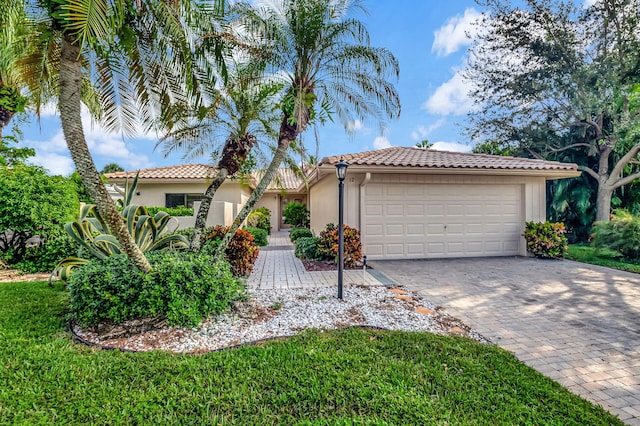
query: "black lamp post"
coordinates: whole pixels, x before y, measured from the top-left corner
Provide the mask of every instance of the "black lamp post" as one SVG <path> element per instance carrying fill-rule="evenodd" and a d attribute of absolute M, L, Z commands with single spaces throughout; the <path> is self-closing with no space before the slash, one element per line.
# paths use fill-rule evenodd
<path fill-rule="evenodd" d="M 344 222 L 343 218 L 344 202 L 344 180 L 346 176 L 348 164 L 344 160 L 342 156 L 340 160 L 336 165 L 335 164 L 337 177 L 339 181 L 338 188 L 339 186 L 339 208 L 338 241 L 338 298 L 343 300 L 343 280 L 344 258 Z"/>

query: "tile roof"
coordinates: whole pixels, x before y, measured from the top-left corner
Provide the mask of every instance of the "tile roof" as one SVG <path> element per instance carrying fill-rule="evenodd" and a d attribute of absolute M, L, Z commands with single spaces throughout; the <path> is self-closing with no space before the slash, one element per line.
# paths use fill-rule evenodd
<path fill-rule="evenodd" d="M 436 168 L 459 169 L 516 170 L 542 170 L 577 171 L 577 164 L 569 163 L 491 155 L 441 151 L 411 147 L 392 147 L 378 150 L 344 155 L 344 160 L 350 165 L 377 166 L 416 167 Z M 323 157 L 319 165 L 334 164 L 340 161 L 341 156 Z"/>
<path fill-rule="evenodd" d="M 286 168 L 280 168 L 277 173 L 276 177 L 272 181 L 267 188 L 267 190 L 286 190 L 290 191 L 295 190 L 303 183 L 303 178 L 295 174 L 292 169 Z M 256 185 L 263 174 L 262 170 L 253 173 L 255 182 Z"/>
<path fill-rule="evenodd" d="M 144 169 L 140 170 L 139 179 L 151 180 L 156 179 L 207 179 L 213 177 L 216 173 L 216 168 L 210 165 L 198 164 L 188 164 L 183 165 Z M 117 172 L 105 174 L 106 179 L 124 179 L 128 177 L 131 179 L 135 177 L 137 171 L 129 171 L 127 172 Z"/>
<path fill-rule="evenodd" d="M 216 173 L 216 168 L 212 166 L 203 164 L 189 164 L 185 165 L 181 165 L 147 169 L 140 170 L 139 179 L 148 180 L 184 179 L 193 180 L 202 180 L 212 178 Z M 295 190 L 302 184 L 303 179 L 295 174 L 291 169 L 284 169 L 279 169 L 276 177 L 269 185 L 268 190 Z M 105 174 L 105 177 L 109 180 L 121 180 L 127 178 L 133 179 L 138 171 L 128 171 L 126 172 L 117 172 Z M 256 185 L 264 171 L 257 171 L 253 173 L 253 179 Z"/>

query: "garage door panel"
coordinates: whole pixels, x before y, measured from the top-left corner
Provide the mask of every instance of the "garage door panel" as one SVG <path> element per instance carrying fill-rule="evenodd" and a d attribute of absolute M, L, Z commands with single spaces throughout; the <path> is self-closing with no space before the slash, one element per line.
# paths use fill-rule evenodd
<path fill-rule="evenodd" d="M 372 258 L 428 258 L 514 255 L 519 253 L 523 225 L 521 196 L 522 190 L 521 185 L 494 185 L 390 184 L 370 184 L 365 187 L 364 226 L 365 253 Z"/>

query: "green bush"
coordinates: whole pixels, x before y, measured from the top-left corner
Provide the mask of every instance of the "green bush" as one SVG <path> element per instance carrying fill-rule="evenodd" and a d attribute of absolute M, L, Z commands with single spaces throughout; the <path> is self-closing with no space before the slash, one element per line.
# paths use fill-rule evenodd
<path fill-rule="evenodd" d="M 361 260 L 362 256 L 362 249 L 359 231 L 345 224 L 343 232 L 344 244 L 344 267 L 355 267 L 357 261 Z M 337 261 L 338 253 L 338 227 L 330 222 L 321 233 L 318 243 L 318 254 L 322 259 L 333 260 Z"/>
<path fill-rule="evenodd" d="M 556 223 L 548 222 L 526 222 L 524 235 L 526 242 L 527 250 L 539 258 L 562 258 L 568 249 L 568 245 L 564 223 L 560 222 Z"/>
<path fill-rule="evenodd" d="M 194 209 L 192 208 L 181 206 L 173 208 L 157 206 L 148 206 L 147 209 L 151 216 L 155 216 L 160 211 L 168 213 L 171 216 L 194 216 Z"/>
<path fill-rule="evenodd" d="M 266 230 L 258 228 L 254 228 L 248 227 L 243 229 L 245 229 L 245 230 L 253 235 L 254 241 L 255 244 L 260 247 L 265 246 L 269 243 L 267 238 L 268 234 Z"/>
<path fill-rule="evenodd" d="M 79 248 L 78 244 L 73 241 L 70 236 L 65 234 L 55 238 L 49 238 L 41 244 L 36 246 L 28 247 L 22 260 L 14 266 L 21 271 L 26 273 L 45 272 L 49 272 L 53 271 L 61 260 L 68 257 L 77 256 Z"/>
<path fill-rule="evenodd" d="M 213 263 L 210 256 L 185 252 L 153 252 L 146 255 L 153 266 L 153 271 L 147 275 L 135 268 L 124 253 L 99 260 L 93 260 L 73 274 L 68 282 L 71 300 L 71 318 L 83 326 L 94 326 L 103 321 L 110 321 L 117 324 L 125 320 L 160 316 L 167 318 L 169 324 L 194 327 L 206 317 L 224 312 L 234 301 L 246 298 L 245 286 L 240 279 L 234 277 L 227 262 Z"/>
<path fill-rule="evenodd" d="M 235 275 L 240 277 L 249 275 L 252 270 L 259 253 L 259 249 L 254 242 L 253 235 L 247 231 L 238 228 L 235 234 L 225 252 L 227 261 L 231 264 L 232 270 Z M 218 225 L 207 229 L 204 236 L 203 252 L 207 254 L 213 254 L 229 228 Z"/>
<path fill-rule="evenodd" d="M 312 231 L 310 229 L 306 228 L 292 228 L 289 233 L 290 239 L 294 244 L 298 238 L 305 237 L 312 237 L 313 235 Z"/>
<path fill-rule="evenodd" d="M 593 232 L 593 239 L 592 243 L 597 249 L 605 248 L 620 252 L 626 259 L 636 259 L 640 258 L 640 216 L 635 216 L 624 210 L 615 210 L 610 222 L 598 222 L 594 225 Z"/>
<path fill-rule="evenodd" d="M 310 213 L 306 206 L 303 204 L 295 202 L 290 202 L 284 207 L 285 223 L 292 225 L 293 227 L 308 228 L 310 223 Z"/>
<path fill-rule="evenodd" d="M 258 228 L 265 230 L 269 235 L 271 232 L 271 213 L 269 209 L 265 207 L 255 208 L 248 216 L 247 219 L 247 227 Z"/>
<path fill-rule="evenodd" d="M 318 241 L 321 239 L 318 237 L 301 237 L 296 240 L 295 247 L 295 256 L 301 259 L 316 260 L 320 260 L 321 258 L 318 252 Z"/>

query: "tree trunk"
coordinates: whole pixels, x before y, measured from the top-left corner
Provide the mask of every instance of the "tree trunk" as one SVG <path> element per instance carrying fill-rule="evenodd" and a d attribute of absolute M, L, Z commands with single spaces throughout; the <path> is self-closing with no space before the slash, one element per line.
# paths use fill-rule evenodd
<path fill-rule="evenodd" d="M 206 226 L 206 222 L 209 212 L 212 200 L 216 192 L 228 176 L 228 170 L 225 168 L 220 168 L 217 175 L 208 187 L 203 197 L 195 220 L 194 231 L 190 244 L 190 250 L 195 252 L 201 248 L 203 231 Z"/>
<path fill-rule="evenodd" d="M 609 186 L 602 182 L 599 182 L 597 196 L 597 202 L 596 221 L 601 221 L 610 222 L 610 209 L 612 196 L 613 192 L 613 188 Z"/>
<path fill-rule="evenodd" d="M 64 137 L 73 160 L 84 185 L 91 195 L 99 212 L 107 224 L 111 233 L 120 243 L 124 252 L 128 255 L 132 263 L 143 272 L 150 272 L 152 268 L 142 251 L 134 242 L 113 202 L 100 178 L 87 145 L 83 131 L 81 119 L 81 81 L 82 75 L 80 49 L 78 45 L 70 40 L 67 35 L 62 38 L 62 46 L 59 75 L 59 108 Z"/>

